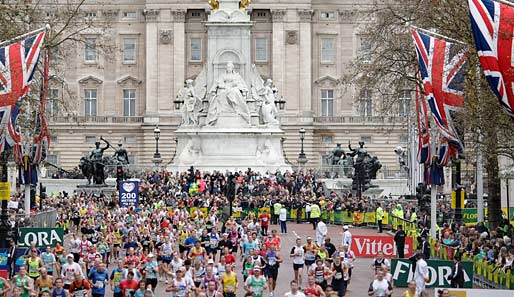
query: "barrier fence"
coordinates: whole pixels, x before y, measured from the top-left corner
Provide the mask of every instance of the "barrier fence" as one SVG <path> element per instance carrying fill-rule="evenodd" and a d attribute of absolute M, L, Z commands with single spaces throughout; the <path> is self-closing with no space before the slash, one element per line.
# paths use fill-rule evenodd
<path fill-rule="evenodd" d="M 496 263 L 489 263 L 481 256 L 476 255 L 471 257 L 466 253 L 460 254 L 462 261 L 473 261 L 474 282 L 477 286 L 485 288 L 504 289 L 514 289 L 514 273 L 510 270 L 503 270 L 503 268 L 499 268 Z M 453 260 L 453 259 L 458 251 L 458 247 L 453 247 L 445 245 L 432 238 L 430 240 L 432 258 L 433 257 L 445 260 Z"/>
<path fill-rule="evenodd" d="M 31 214 L 29 219 L 25 218 L 24 214 L 16 214 L 16 218 L 19 223 L 20 227 L 48 228 L 55 227 L 57 220 L 57 209 L 51 209 L 45 211 L 34 214 Z"/>

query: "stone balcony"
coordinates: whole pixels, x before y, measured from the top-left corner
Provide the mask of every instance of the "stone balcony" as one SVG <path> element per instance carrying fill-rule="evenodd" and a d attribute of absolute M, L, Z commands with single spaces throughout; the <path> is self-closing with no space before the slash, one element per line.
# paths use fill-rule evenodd
<path fill-rule="evenodd" d="M 408 118 L 399 116 L 336 116 L 324 117 L 318 116 L 314 118 L 314 124 L 342 124 L 346 123 L 353 124 L 403 124 L 407 122 Z"/>

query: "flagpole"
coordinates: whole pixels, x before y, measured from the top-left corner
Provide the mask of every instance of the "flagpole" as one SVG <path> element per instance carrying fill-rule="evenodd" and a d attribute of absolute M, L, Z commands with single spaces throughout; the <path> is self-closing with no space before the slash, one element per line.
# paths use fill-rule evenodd
<path fill-rule="evenodd" d="M 431 35 L 445 39 L 452 42 L 461 44 L 467 46 L 469 46 L 470 45 L 462 41 L 440 34 L 424 29 L 413 25 L 408 24 L 409 27 L 419 31 L 421 31 L 430 35 Z"/>
<path fill-rule="evenodd" d="M 24 34 L 16 37 L 12 39 L 1 42 L 0 43 L 0 47 L 10 44 L 11 44 L 24 39 L 28 37 L 39 33 L 45 31 L 50 30 L 50 25 L 47 24 L 47 25 L 43 27 L 38 29 Z"/>

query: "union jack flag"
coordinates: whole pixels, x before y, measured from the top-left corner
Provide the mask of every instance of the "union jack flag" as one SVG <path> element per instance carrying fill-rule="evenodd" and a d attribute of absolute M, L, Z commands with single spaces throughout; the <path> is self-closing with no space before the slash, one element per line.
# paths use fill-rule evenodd
<path fill-rule="evenodd" d="M 487 80 L 493 91 L 498 98 L 501 107 L 511 118 L 514 122 L 514 62 L 512 54 L 514 38 L 514 8 L 505 4 L 496 2 L 492 0 L 468 0 L 470 10 L 471 24 L 475 42 L 481 65 Z"/>
<path fill-rule="evenodd" d="M 458 151 L 462 152 L 463 146 L 453 122 L 452 113 L 456 111 L 460 111 L 463 107 L 464 101 L 463 87 L 464 77 L 464 67 L 466 63 L 466 50 L 460 48 L 455 44 L 421 33 L 416 30 L 412 30 L 413 37 L 418 59 L 420 73 L 423 84 L 424 92 L 431 110 L 432 116 L 442 135 L 450 141 L 450 143 L 458 147 Z"/>
<path fill-rule="evenodd" d="M 416 106 L 417 114 L 418 136 L 418 146 L 417 159 L 420 164 L 430 164 L 432 157 L 429 128 L 428 113 L 426 102 L 423 95 L 419 93 L 419 88 L 417 85 L 416 90 Z"/>
<path fill-rule="evenodd" d="M 45 37 L 45 30 L 23 40 L 0 48 L 0 145 L 0 153 L 7 148 L 12 147 L 20 142 L 20 136 L 16 129 L 16 121 L 19 110 L 19 103 L 27 94 L 30 88 L 38 62 L 41 48 Z"/>
<path fill-rule="evenodd" d="M 45 115 L 46 109 L 46 97 L 48 92 L 49 74 L 49 63 L 50 59 L 49 54 L 49 50 L 46 50 L 44 57 L 44 64 L 43 83 L 41 87 L 41 94 L 39 114 L 36 120 L 36 131 L 40 131 L 38 135 L 34 136 L 33 142 L 35 147 L 35 154 L 32 163 L 37 166 L 46 159 L 47 150 L 50 144 L 50 136 L 48 132 L 48 128 Z"/>

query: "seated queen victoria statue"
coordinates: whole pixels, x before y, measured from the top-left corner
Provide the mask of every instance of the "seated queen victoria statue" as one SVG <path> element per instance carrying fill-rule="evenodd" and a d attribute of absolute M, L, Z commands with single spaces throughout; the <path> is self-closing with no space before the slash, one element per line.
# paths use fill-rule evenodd
<path fill-rule="evenodd" d="M 219 118 L 221 114 L 227 114 L 231 115 L 235 114 L 241 117 L 250 126 L 251 120 L 250 111 L 246 102 L 248 90 L 245 82 L 241 76 L 234 70 L 234 66 L 232 62 L 228 62 L 226 66 L 226 71 L 214 84 L 209 93 L 210 99 L 207 120 L 207 125 L 212 126 L 216 126 Z"/>

